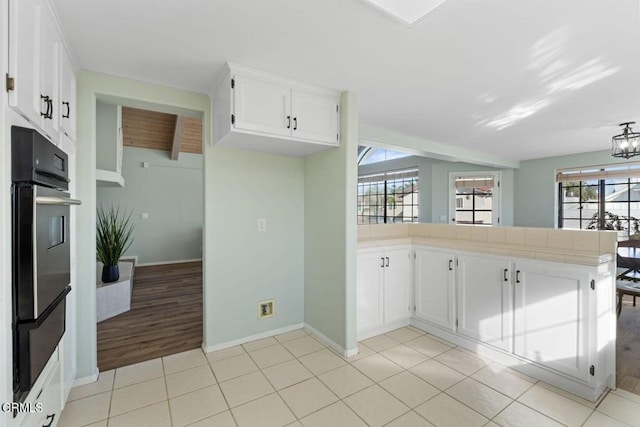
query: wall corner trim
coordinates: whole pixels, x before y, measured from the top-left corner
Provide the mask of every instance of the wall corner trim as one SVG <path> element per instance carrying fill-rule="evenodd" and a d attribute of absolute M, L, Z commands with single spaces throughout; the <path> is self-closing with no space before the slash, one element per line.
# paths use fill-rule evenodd
<path fill-rule="evenodd" d="M 341 355 L 348 357 L 352 356 L 358 353 L 358 348 L 346 349 L 338 344 L 315 328 L 307 323 L 304 324 L 304 329 L 308 331 L 322 342 L 332 348 L 336 351 Z"/>
<path fill-rule="evenodd" d="M 73 381 L 72 388 L 92 383 L 97 381 L 99 376 L 99 370 L 97 366 L 94 369 L 94 373 L 91 375 L 79 378 L 77 378 Z"/>

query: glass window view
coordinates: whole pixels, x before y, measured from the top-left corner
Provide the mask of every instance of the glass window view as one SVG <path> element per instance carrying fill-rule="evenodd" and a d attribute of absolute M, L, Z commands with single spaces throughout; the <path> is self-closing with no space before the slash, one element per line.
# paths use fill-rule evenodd
<path fill-rule="evenodd" d="M 418 169 L 397 171 L 367 176 L 359 177 L 357 199 L 358 224 L 398 223 L 405 222 L 418 222 L 418 206 L 419 202 L 418 183 Z"/>
<path fill-rule="evenodd" d="M 456 199 L 455 220 L 456 224 L 492 225 L 493 221 L 493 199 L 494 181 L 493 176 L 477 176 L 473 177 L 455 177 L 455 195 Z"/>
<path fill-rule="evenodd" d="M 359 157 L 358 164 L 363 165 L 371 164 L 410 156 L 411 154 L 380 148 L 366 147 L 361 153 Z"/>
<path fill-rule="evenodd" d="M 599 170 L 589 171 L 580 171 L 580 173 L 558 173 L 558 227 L 574 229 L 598 229 L 619 230 L 619 239 L 627 239 L 632 235 L 640 233 L 640 169 L 626 166 L 624 168 L 618 167 L 603 168 Z"/>

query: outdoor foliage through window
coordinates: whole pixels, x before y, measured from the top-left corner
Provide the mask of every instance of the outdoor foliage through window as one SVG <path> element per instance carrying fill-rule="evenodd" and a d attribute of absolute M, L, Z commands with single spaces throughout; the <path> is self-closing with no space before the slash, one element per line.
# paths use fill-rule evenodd
<path fill-rule="evenodd" d="M 638 234 L 640 214 L 640 177 L 636 171 L 627 166 L 629 177 L 619 176 L 625 173 L 615 167 L 602 169 L 592 172 L 588 176 L 584 171 L 582 176 L 575 174 L 576 180 L 572 178 L 571 173 L 565 173 L 564 179 L 558 179 L 558 227 L 573 229 L 606 229 L 619 231 L 619 238 L 624 239 L 634 234 Z M 580 177 L 586 178 L 580 181 Z"/>
<path fill-rule="evenodd" d="M 407 222 L 418 222 L 418 202 L 419 198 L 418 187 L 418 171 L 413 169 L 408 171 L 399 171 L 363 177 L 359 177 L 357 202 L 358 224 L 398 223 Z"/>

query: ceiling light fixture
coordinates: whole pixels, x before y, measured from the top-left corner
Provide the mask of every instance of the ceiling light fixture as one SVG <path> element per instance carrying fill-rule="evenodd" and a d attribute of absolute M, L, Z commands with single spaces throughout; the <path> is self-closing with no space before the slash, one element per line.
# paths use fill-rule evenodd
<path fill-rule="evenodd" d="M 364 0 L 368 3 L 397 19 L 410 26 L 431 12 L 447 0 Z"/>
<path fill-rule="evenodd" d="M 627 159 L 635 156 L 640 155 L 640 133 L 633 132 L 630 126 L 636 122 L 626 122 L 621 124 L 618 126 L 624 127 L 622 133 L 612 137 L 612 157 L 621 157 Z"/>

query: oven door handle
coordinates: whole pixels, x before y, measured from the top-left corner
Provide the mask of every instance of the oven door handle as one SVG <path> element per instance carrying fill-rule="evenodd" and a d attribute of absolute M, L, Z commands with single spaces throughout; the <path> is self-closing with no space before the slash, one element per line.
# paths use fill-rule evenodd
<path fill-rule="evenodd" d="M 66 206 L 75 205 L 81 205 L 81 201 L 76 199 L 72 199 L 60 197 L 42 196 L 36 196 L 36 204 L 45 205 L 62 205 Z"/>

